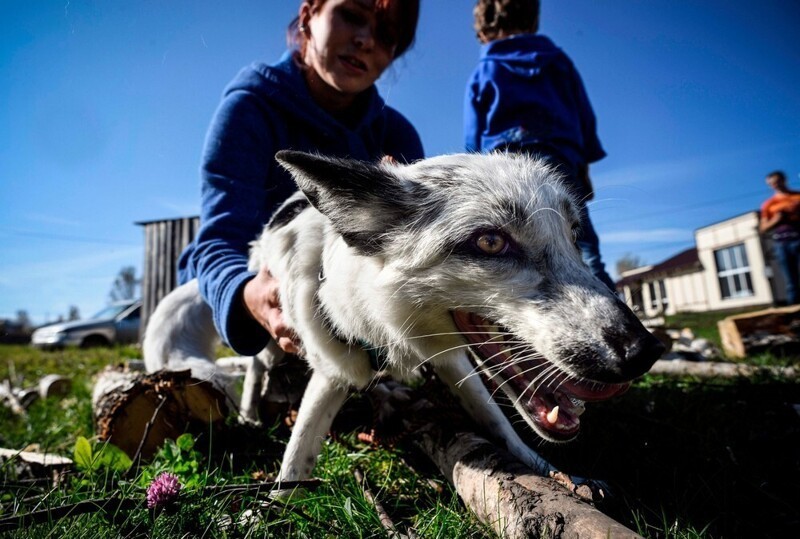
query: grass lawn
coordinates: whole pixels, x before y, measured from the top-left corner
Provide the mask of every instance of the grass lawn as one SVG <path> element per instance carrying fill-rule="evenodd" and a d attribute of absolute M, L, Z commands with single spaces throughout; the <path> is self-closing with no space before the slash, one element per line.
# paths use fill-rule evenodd
<path fill-rule="evenodd" d="M 46 522 L 7 533 L 8 537 L 386 537 L 375 510 L 352 474 L 355 467 L 363 470 L 371 489 L 401 531 L 411 528 L 421 537 L 489 537 L 493 536 L 465 510 L 447 483 L 431 471 L 422 477 L 405 464 L 415 459 L 408 449 L 377 450 L 360 443 L 352 433 L 326 443 L 315 473 L 323 483 L 289 506 L 270 501 L 257 518 L 247 516 L 269 498 L 262 492 L 233 490 L 230 485 L 255 484 L 254 479 L 275 472 L 285 439 L 275 430 L 239 432 L 219 441 L 209 437 L 185 438 L 166 444 L 154 460 L 134 473 L 116 470 L 100 457 L 102 446 L 94 443 L 90 397 L 93 375 L 106 365 L 141 356 L 137 348 L 42 351 L 23 346 L 0 345 L 0 380 L 11 379 L 16 386 L 32 386 L 45 374 L 64 374 L 73 378 L 72 392 L 64 398 L 35 402 L 24 419 L 0 407 L 0 447 L 19 449 L 29 447 L 73 457 L 76 446 L 93 457 L 58 486 L 17 476 L 12 466 L 0 466 L 0 517 L 89 500 L 102 500 L 117 496 L 137 502 L 132 506 Z M 613 498 L 601 503 L 600 509 L 647 537 L 786 537 L 800 529 L 800 450 L 800 418 L 793 405 L 800 403 L 800 385 L 784 380 L 706 382 L 646 376 L 625 394 L 609 402 L 588 404 L 580 437 L 570 444 L 556 445 L 530 440 L 547 458 L 569 473 L 606 480 L 612 490 Z M 145 509 L 144 488 L 161 471 L 176 473 L 184 487 L 178 502 L 161 512 Z"/>

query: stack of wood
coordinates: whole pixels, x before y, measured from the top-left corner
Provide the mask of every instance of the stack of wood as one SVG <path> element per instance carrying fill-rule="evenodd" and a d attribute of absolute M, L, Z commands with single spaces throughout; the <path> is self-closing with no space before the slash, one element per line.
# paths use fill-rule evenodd
<path fill-rule="evenodd" d="M 800 353 L 800 304 L 786 307 L 774 308 L 742 314 L 730 316 L 718 322 L 718 327 L 724 350 L 729 357 L 736 358 L 743 358 L 750 354 L 769 352 L 776 355 L 795 354 Z"/>

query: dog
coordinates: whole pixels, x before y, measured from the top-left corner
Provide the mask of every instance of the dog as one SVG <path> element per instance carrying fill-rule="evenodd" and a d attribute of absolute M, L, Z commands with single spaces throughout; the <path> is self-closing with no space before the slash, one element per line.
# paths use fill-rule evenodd
<path fill-rule="evenodd" d="M 279 281 L 284 318 L 299 336 L 311 374 L 281 465 L 280 481 L 310 478 L 323 439 L 351 389 L 368 387 L 377 371 L 367 349 L 380 349 L 383 369 L 401 379 L 413 376 L 422 364 L 429 364 L 437 375 L 455 394 L 467 412 L 521 461 L 544 476 L 556 469 L 523 442 L 476 372 L 481 372 L 510 400 L 519 416 L 544 440 L 563 443 L 577 436 L 585 402 L 610 398 L 625 391 L 633 379 L 647 372 L 663 351 L 663 345 L 645 329 L 629 308 L 588 270 L 575 243 L 579 225 L 577 204 L 555 169 L 530 156 L 506 153 L 444 155 L 405 165 L 339 159 L 286 150 L 276 153 L 277 160 L 292 174 L 300 190 L 278 209 L 260 237 L 251 245 L 250 266 L 255 271 L 266 265 Z M 196 282 L 191 282 L 170 293 L 152 315 L 144 345 L 145 360 L 148 370 L 190 368 L 203 376 L 216 376 L 210 353 L 211 313 L 200 297 Z M 252 365 L 244 384 L 243 413 L 252 417 L 258 381 L 281 353 L 273 343 Z"/>

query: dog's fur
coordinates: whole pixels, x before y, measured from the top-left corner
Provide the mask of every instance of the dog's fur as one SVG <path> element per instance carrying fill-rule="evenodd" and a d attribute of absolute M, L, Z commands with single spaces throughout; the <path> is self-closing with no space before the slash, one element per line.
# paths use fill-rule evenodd
<path fill-rule="evenodd" d="M 251 270 L 267 266 L 279 281 L 285 320 L 297 333 L 312 372 L 282 464 L 281 480 L 297 480 L 310 476 L 323 439 L 350 388 L 365 388 L 375 375 L 364 343 L 383 351 L 384 367 L 402 379 L 427 362 L 458 397 L 466 410 L 520 459 L 543 475 L 553 468 L 523 443 L 474 370 L 467 349 L 472 348 L 478 367 L 507 395 L 527 424 L 546 440 L 564 441 L 577 435 L 584 400 L 606 399 L 626 389 L 628 380 L 645 373 L 662 352 L 662 346 L 639 322 L 630 310 L 587 269 L 574 242 L 578 221 L 577 206 L 553 169 L 529 157 L 509 154 L 440 156 L 408 165 L 374 164 L 282 151 L 275 157 L 292 173 L 301 191 L 285 203 L 251 248 Z M 188 283 L 165 298 L 151 318 L 145 342 L 145 359 L 148 369 L 200 367 L 209 375 L 209 351 L 196 343 L 208 340 L 210 313 L 199 298 L 196 283 Z M 246 383 L 245 414 L 251 414 L 254 376 Z M 273 344 L 266 361 L 279 355 Z M 254 371 L 266 368 L 256 360 Z M 189 329 L 201 321 L 201 330 Z"/>

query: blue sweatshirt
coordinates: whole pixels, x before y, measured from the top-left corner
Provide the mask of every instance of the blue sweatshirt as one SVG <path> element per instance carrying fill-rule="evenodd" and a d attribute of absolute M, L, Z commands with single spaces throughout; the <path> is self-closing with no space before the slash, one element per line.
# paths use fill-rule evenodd
<path fill-rule="evenodd" d="M 200 228 L 194 242 L 180 255 L 178 277 L 181 284 L 197 277 L 201 293 L 212 309 L 216 328 L 225 342 L 241 355 L 251 355 L 260 351 L 269 341 L 269 334 L 247 312 L 242 299 L 243 286 L 255 275 L 247 269 L 249 242 L 255 240 L 275 209 L 297 189 L 289 174 L 274 160 L 274 154 L 280 149 L 291 149 L 366 160 L 376 160 L 385 155 L 391 155 L 401 161 L 411 161 L 424 157 L 421 142 L 415 129 L 400 113 L 385 105 L 374 86 L 360 96 L 362 115 L 349 125 L 345 125 L 320 108 L 311 98 L 299 67 L 288 53 L 274 66 L 257 63 L 243 69 L 225 90 L 206 137 L 201 169 L 202 184 Z"/>
<path fill-rule="evenodd" d="M 532 148 L 551 154 L 571 165 L 574 169 L 598 160 L 606 155 L 596 134 L 596 119 L 579 74 L 568 56 L 547 37 L 536 34 L 523 34 L 489 42 L 481 47 L 480 60 L 467 86 L 464 109 L 465 148 L 469 151 L 489 151 L 499 148 L 519 149 Z"/>

